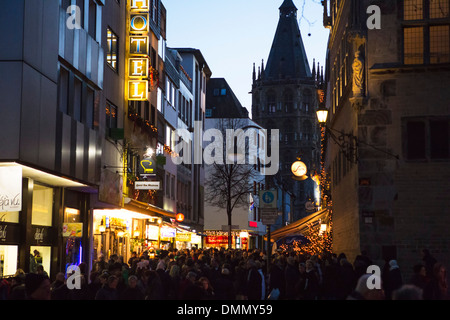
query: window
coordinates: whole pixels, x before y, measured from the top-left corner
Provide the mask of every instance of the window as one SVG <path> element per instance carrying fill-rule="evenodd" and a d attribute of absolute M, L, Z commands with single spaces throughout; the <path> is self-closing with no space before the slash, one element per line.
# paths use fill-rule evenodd
<path fill-rule="evenodd" d="M 89 3 L 89 17 L 88 32 L 91 37 L 95 40 L 97 40 L 96 34 L 97 24 L 97 5 L 95 1 L 94 0 L 90 0 Z"/>
<path fill-rule="evenodd" d="M 267 95 L 267 99 L 268 111 L 270 113 L 274 113 L 276 108 L 276 98 L 275 93 L 271 92 L 270 91 Z"/>
<path fill-rule="evenodd" d="M 415 27 L 413 28 L 404 28 L 404 64 L 424 64 L 424 40 L 423 27 Z"/>
<path fill-rule="evenodd" d="M 423 19 L 423 12 L 424 14 L 423 5 L 423 0 L 404 0 L 404 20 L 419 20 Z"/>
<path fill-rule="evenodd" d="M 450 25 L 448 21 L 450 5 L 450 0 L 403 0 L 403 52 L 404 64 L 409 65 L 450 63 Z"/>
<path fill-rule="evenodd" d="M 59 110 L 65 114 L 68 114 L 68 110 L 69 78 L 69 71 L 62 67 L 60 68 L 59 83 L 58 82 L 59 89 L 58 87 L 59 95 Z"/>
<path fill-rule="evenodd" d="M 92 128 L 94 128 L 94 117 L 95 97 L 95 91 L 89 87 L 87 87 L 86 92 L 86 100 L 85 113 L 85 117 L 84 121 L 87 127 Z"/>
<path fill-rule="evenodd" d="M 407 124 L 407 155 L 408 159 L 424 159 L 426 154 L 425 128 L 425 122 L 414 122 L 412 121 Z"/>
<path fill-rule="evenodd" d="M 224 88 L 222 89 L 221 90 L 221 94 L 219 95 L 223 96 L 226 96 L 227 92 L 228 91 Z"/>
<path fill-rule="evenodd" d="M 309 113 L 311 110 L 312 95 L 310 90 L 305 90 L 303 93 L 303 107 L 302 109 L 307 113 Z"/>
<path fill-rule="evenodd" d="M 441 26 L 430 26 L 430 63 L 435 64 L 442 63 L 446 63 L 450 62 L 450 41 L 449 43 L 450 35 L 449 31 L 450 25 L 443 25 Z"/>
<path fill-rule="evenodd" d="M 107 32 L 107 42 L 108 46 L 107 59 L 107 63 L 113 70 L 117 72 L 118 70 L 118 38 L 114 32 L 110 29 L 108 27 Z"/>
<path fill-rule="evenodd" d="M 32 217 L 31 221 L 32 225 L 45 226 L 52 226 L 53 210 L 53 189 L 41 185 L 35 184 L 33 188 L 32 211 Z"/>
<path fill-rule="evenodd" d="M 409 160 L 448 160 L 450 157 L 450 120 L 447 118 L 424 118 L 419 119 L 409 119 L 405 121 L 405 132 L 404 139 L 406 140 L 404 144 L 405 148 L 405 157 Z"/>
<path fill-rule="evenodd" d="M 75 76 L 74 85 L 74 89 L 73 110 L 73 118 L 78 121 L 81 122 L 82 118 L 82 90 L 83 82 Z"/>
<path fill-rule="evenodd" d="M 449 16 L 449 1 L 447 0 L 430 0 L 430 10 L 429 8 L 430 13 L 430 17 L 431 19 L 435 19 L 448 18 Z"/>
<path fill-rule="evenodd" d="M 430 155 L 431 159 L 449 159 L 449 121 L 439 120 L 434 121 L 433 119 L 430 123 Z"/>
<path fill-rule="evenodd" d="M 112 104 L 108 102 L 106 104 L 106 125 L 107 135 L 108 137 L 110 133 L 110 129 L 116 129 L 118 126 L 118 120 L 117 107 Z"/>

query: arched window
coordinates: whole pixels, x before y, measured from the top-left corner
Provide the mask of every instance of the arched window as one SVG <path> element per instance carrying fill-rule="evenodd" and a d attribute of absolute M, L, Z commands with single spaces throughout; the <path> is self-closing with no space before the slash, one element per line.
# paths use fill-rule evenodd
<path fill-rule="evenodd" d="M 307 140 L 307 141 L 312 139 L 312 126 L 310 121 L 308 120 L 304 120 L 303 125 L 303 127 L 304 139 Z"/>
<path fill-rule="evenodd" d="M 306 113 L 312 113 L 312 94 L 310 90 L 306 89 L 303 92 L 303 97 L 302 110 Z"/>
<path fill-rule="evenodd" d="M 293 95 L 292 90 L 288 89 L 286 89 L 283 94 L 283 98 L 284 110 L 286 113 L 290 113 L 293 112 Z"/>
<path fill-rule="evenodd" d="M 267 103 L 268 109 L 267 107 L 268 113 L 275 113 L 276 109 L 276 95 L 274 91 L 269 91 L 267 94 Z"/>

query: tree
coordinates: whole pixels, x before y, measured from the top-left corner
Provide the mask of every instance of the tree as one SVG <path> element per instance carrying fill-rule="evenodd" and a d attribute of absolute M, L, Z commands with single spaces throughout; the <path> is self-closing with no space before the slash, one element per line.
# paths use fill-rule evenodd
<path fill-rule="evenodd" d="M 205 201 L 212 205 L 226 210 L 228 226 L 228 247 L 231 248 L 232 244 L 232 214 L 234 209 L 241 206 L 249 206 L 248 197 L 253 189 L 253 181 L 260 179 L 255 165 L 248 161 L 251 141 L 247 144 L 245 138 L 241 135 L 237 134 L 230 135 L 231 132 L 239 132 L 239 129 L 243 130 L 248 127 L 249 119 L 217 119 L 217 128 L 226 139 L 216 141 L 214 159 L 216 160 L 205 169 Z M 244 151 L 245 155 L 239 154 L 239 150 Z"/>

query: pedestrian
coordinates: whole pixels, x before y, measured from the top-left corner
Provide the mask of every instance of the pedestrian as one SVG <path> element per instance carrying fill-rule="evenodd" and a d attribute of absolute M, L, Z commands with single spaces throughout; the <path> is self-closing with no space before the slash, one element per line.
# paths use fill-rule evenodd
<path fill-rule="evenodd" d="M 433 278 L 433 270 L 434 266 L 437 262 L 437 260 L 433 257 L 428 249 L 424 248 L 422 251 L 422 260 L 425 266 L 427 274 L 427 276 L 429 279 Z"/>
<path fill-rule="evenodd" d="M 245 294 L 248 300 L 261 300 L 262 294 L 262 279 L 261 275 L 257 269 L 255 261 L 251 258 L 247 262 L 247 278 L 246 283 Z"/>
<path fill-rule="evenodd" d="M 202 289 L 202 300 L 214 300 L 215 296 L 214 288 L 212 286 L 208 278 L 204 276 L 198 280 L 200 288 Z"/>
<path fill-rule="evenodd" d="M 446 268 L 443 264 L 438 262 L 434 266 L 431 280 L 425 287 L 423 296 L 425 300 L 449 300 L 449 296 L 447 278 Z"/>
<path fill-rule="evenodd" d="M 106 284 L 100 288 L 95 297 L 95 300 L 118 300 L 119 296 L 117 288 L 119 281 L 118 277 L 114 275 L 110 275 L 107 280 Z"/>
<path fill-rule="evenodd" d="M 234 285 L 233 281 L 231 277 L 230 271 L 228 267 L 224 266 L 221 270 L 221 276 L 216 280 L 215 293 L 215 299 L 218 300 L 235 300 L 236 298 Z"/>
<path fill-rule="evenodd" d="M 299 271 L 298 279 L 296 285 L 295 284 L 296 292 L 296 300 L 304 300 L 305 298 L 306 275 L 306 266 L 304 262 L 300 262 L 298 267 Z"/>
<path fill-rule="evenodd" d="M 392 298 L 392 293 L 403 285 L 403 281 L 401 272 L 396 260 L 391 260 L 388 262 L 389 268 L 386 275 L 385 274 L 384 285 L 385 295 L 387 300 L 391 300 Z"/>
<path fill-rule="evenodd" d="M 321 295 L 323 299 L 328 300 L 333 300 L 337 299 L 337 289 L 338 291 L 337 285 L 339 274 L 340 268 L 337 261 L 337 257 L 334 253 L 325 259 L 325 264 L 323 274 L 323 283 L 321 289 Z"/>
<path fill-rule="evenodd" d="M 423 290 L 420 288 L 414 285 L 410 284 L 405 284 L 407 285 L 402 285 L 399 289 L 395 290 L 392 295 L 392 300 L 423 300 Z"/>
<path fill-rule="evenodd" d="M 317 300 L 319 292 L 319 276 L 317 270 L 316 270 L 314 261 L 310 259 L 308 259 L 305 264 L 306 270 L 306 279 L 304 291 L 304 299 L 307 300 Z"/>
<path fill-rule="evenodd" d="M 145 300 L 163 300 L 164 298 L 163 286 L 161 280 L 157 271 L 151 270 L 148 272 L 149 276 L 147 281 L 148 283 L 147 290 L 145 293 Z"/>
<path fill-rule="evenodd" d="M 17 271 L 14 277 L 13 277 L 11 281 L 10 292 L 8 299 L 9 300 L 26 300 L 26 296 L 25 279 L 26 276 L 25 273 L 17 273 Z"/>
<path fill-rule="evenodd" d="M 180 267 L 178 264 L 174 263 L 170 268 L 169 274 L 170 278 L 170 282 L 169 299 L 173 299 L 174 300 L 178 299 L 179 292 L 181 280 L 180 270 L 181 271 Z"/>
<path fill-rule="evenodd" d="M 340 261 L 340 266 L 339 275 L 337 281 L 337 300 L 345 300 L 348 295 L 354 290 L 357 282 L 357 278 L 352 265 L 345 257 L 345 255 L 342 255 Z"/>
<path fill-rule="evenodd" d="M 198 285 L 196 280 L 197 276 L 197 274 L 191 271 L 186 276 L 186 277 L 181 284 L 180 289 L 180 299 L 183 300 L 201 300 L 202 296 L 202 290 Z"/>
<path fill-rule="evenodd" d="M 137 286 L 138 282 L 138 278 L 134 275 L 132 275 L 128 277 L 128 283 L 127 288 L 123 291 L 121 296 L 121 300 L 144 300 L 144 294 Z"/>
<path fill-rule="evenodd" d="M 290 300 L 294 300 L 296 295 L 296 291 L 295 287 L 298 281 L 299 277 L 299 271 L 294 258 L 293 256 L 289 256 L 287 259 L 287 264 L 285 270 L 285 299 Z"/>
<path fill-rule="evenodd" d="M 46 275 L 41 274 L 30 273 L 26 275 L 25 282 L 26 295 L 28 300 L 51 300 L 51 284 L 50 280 Z"/>
<path fill-rule="evenodd" d="M 278 290 L 279 294 L 278 300 L 279 299 L 284 299 L 285 293 L 285 289 L 284 268 L 281 256 L 279 257 L 274 260 L 274 262 L 269 273 L 269 295 L 271 294 L 273 290 Z"/>
<path fill-rule="evenodd" d="M 413 274 L 409 282 L 411 284 L 423 290 L 428 282 L 428 279 L 426 273 L 426 267 L 422 264 L 418 264 L 413 267 Z"/>

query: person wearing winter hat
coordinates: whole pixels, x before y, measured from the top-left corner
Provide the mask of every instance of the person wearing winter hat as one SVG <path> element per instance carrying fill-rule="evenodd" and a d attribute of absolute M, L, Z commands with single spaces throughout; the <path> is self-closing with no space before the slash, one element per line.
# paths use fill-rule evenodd
<path fill-rule="evenodd" d="M 25 287 L 26 291 L 27 299 L 32 300 L 51 300 L 51 283 L 49 278 L 42 274 L 38 274 L 30 273 L 26 275 L 25 282 Z"/>

